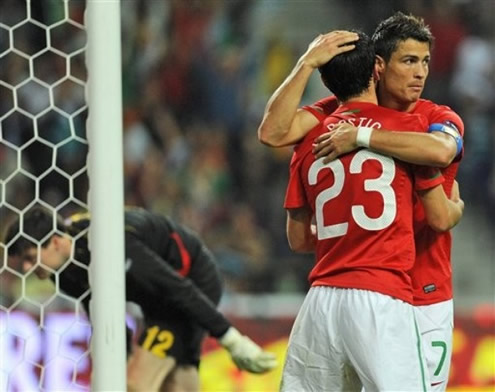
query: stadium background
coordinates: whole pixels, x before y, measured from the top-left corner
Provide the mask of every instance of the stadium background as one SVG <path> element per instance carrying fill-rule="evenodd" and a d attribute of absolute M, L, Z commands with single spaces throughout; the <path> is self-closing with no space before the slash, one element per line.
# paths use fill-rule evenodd
<path fill-rule="evenodd" d="M 383 0 L 379 2 L 362 0 L 257 0 L 172 0 L 168 1 L 124 0 L 122 4 L 123 52 L 125 191 L 126 203 L 141 206 L 170 215 L 198 231 L 217 256 L 225 277 L 226 291 L 221 307 L 253 338 L 276 350 L 282 360 L 289 328 L 307 287 L 306 275 L 312 263 L 311 257 L 291 254 L 285 238 L 285 212 L 282 207 L 290 149 L 268 149 L 257 142 L 256 131 L 267 100 L 317 34 L 339 28 L 359 28 L 371 34 L 377 22 L 397 9 L 424 16 L 436 38 L 429 79 L 423 97 L 451 106 L 464 118 L 466 151 L 458 177 L 466 208 L 462 222 L 455 228 L 453 257 L 456 315 L 456 328 L 451 390 L 490 390 L 495 384 L 495 246 L 494 241 L 495 195 L 495 36 L 494 32 L 495 4 L 494 0 Z M 239 373 L 213 341 L 207 340 L 202 368 L 203 389 L 210 391 L 276 391 L 281 370 L 262 377 Z M 0 140 L 0 179 L 9 203 L 22 210 L 34 197 L 34 185 L 23 175 L 8 177 L 17 164 L 15 153 Z M 85 136 L 84 89 L 68 81 L 54 91 L 54 105 L 69 113 L 78 113 L 73 122 L 79 136 Z M 24 316 L 30 307 L 18 299 L 22 296 L 21 281 L 2 267 L 0 274 L 0 309 L 19 313 L 19 323 L 30 324 Z M 30 122 L 20 113 L 4 116 L 9 109 L 8 91 L 2 84 L 0 91 L 0 113 L 4 138 L 22 143 L 32 132 Z M 70 195 L 66 179 L 55 171 L 40 181 L 40 198 L 56 207 Z M 16 56 L 2 54 L 8 47 L 8 32 L 0 28 L 0 80 L 22 80 L 26 65 Z M 78 173 L 85 166 L 87 146 L 75 140 L 58 152 L 57 165 L 69 173 Z M 37 121 L 42 137 L 55 143 L 67 136 L 68 122 L 56 111 L 50 111 Z M 69 24 L 54 32 L 52 44 L 69 53 L 82 49 L 86 42 L 85 32 Z M 47 46 L 43 31 L 33 26 L 16 30 L 15 40 L 25 53 L 33 54 Z M 22 165 L 32 173 L 42 172 L 53 163 L 51 151 L 38 143 L 24 153 Z M 61 19 L 63 1 L 33 1 L 32 17 L 48 25 Z M 65 60 L 56 56 L 43 56 L 35 67 L 47 80 L 58 80 L 66 74 Z M 0 22 L 9 27 L 26 17 L 25 1 L 5 0 L 0 3 Z M 48 98 L 34 83 L 18 92 L 21 103 L 28 111 L 46 107 Z M 40 302 L 52 293 L 48 283 L 33 278 L 27 281 L 26 294 Z M 312 102 L 328 94 L 317 77 L 312 78 L 302 103 Z M 89 184 L 84 172 L 74 182 L 74 196 L 85 203 Z M 83 53 L 71 58 L 71 72 L 83 81 L 86 77 Z M 70 18 L 83 24 L 84 1 L 70 1 Z M 62 300 L 52 302 L 50 309 L 54 316 L 64 318 L 66 309 Z M 88 328 L 67 344 L 85 347 Z M 5 222 L 13 211 L 0 205 L 1 223 Z M 74 210 L 78 204 L 70 203 L 61 210 L 66 215 Z M 43 335 L 38 336 L 40 346 L 49 345 Z M 83 385 L 88 368 L 80 373 Z"/>

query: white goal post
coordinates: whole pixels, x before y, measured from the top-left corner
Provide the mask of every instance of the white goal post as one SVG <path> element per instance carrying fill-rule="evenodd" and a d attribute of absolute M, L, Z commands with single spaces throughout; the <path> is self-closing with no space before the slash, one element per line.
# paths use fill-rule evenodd
<path fill-rule="evenodd" d="M 8 249 L 18 238 L 26 236 L 21 225 L 16 236 L 7 243 L 0 239 L 0 391 L 53 390 L 76 391 L 126 391 L 124 219 L 123 136 L 121 62 L 121 0 L 6 0 L 0 2 L 0 236 L 10 219 L 20 218 L 36 204 L 65 217 L 66 213 L 88 208 L 92 218 L 88 234 L 92 262 L 88 271 L 92 296 L 90 306 L 92 334 L 89 351 L 87 339 L 89 326 L 84 314 L 80 314 L 82 297 L 74 300 L 59 290 L 58 273 L 41 265 L 39 256 L 35 267 L 24 273 L 21 265 L 8 258 Z M 34 272 L 38 268 L 54 273 L 56 284 L 38 279 Z"/>
<path fill-rule="evenodd" d="M 87 57 L 88 79 L 88 142 L 89 146 L 88 169 L 90 182 L 89 195 L 89 205 L 92 218 L 89 234 L 89 241 L 92 258 L 90 270 L 90 285 L 92 289 L 91 314 L 93 329 L 91 348 L 93 361 L 92 380 L 92 391 L 124 391 L 126 387 L 125 312 L 124 225 L 123 209 L 124 205 L 123 160 L 123 151 L 121 52 L 121 37 L 120 0 L 87 0 L 87 30 L 88 36 Z"/>

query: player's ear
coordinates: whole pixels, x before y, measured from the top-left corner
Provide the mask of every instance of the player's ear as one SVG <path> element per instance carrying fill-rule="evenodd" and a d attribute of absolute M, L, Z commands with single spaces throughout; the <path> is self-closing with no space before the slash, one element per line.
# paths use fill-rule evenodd
<path fill-rule="evenodd" d="M 53 235 L 50 240 L 50 243 L 58 250 L 60 248 L 61 244 L 61 237 L 57 235 Z"/>
<path fill-rule="evenodd" d="M 375 57 L 375 64 L 373 74 L 374 79 L 377 81 L 381 80 L 380 79 L 381 73 L 383 73 L 385 69 L 385 61 L 381 56 L 377 55 Z"/>

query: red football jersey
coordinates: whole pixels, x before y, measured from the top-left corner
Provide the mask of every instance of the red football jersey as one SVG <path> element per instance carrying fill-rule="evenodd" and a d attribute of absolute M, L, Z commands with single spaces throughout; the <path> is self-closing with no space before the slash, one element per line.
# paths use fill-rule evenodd
<path fill-rule="evenodd" d="M 415 255 L 413 225 L 413 190 L 430 188 L 443 182 L 438 170 L 417 167 L 365 149 L 355 151 L 327 164 L 323 164 L 322 159 L 316 160 L 311 152 L 314 139 L 342 121 L 387 129 L 400 129 L 423 132 L 427 129 L 428 124 L 423 116 L 401 113 L 369 103 L 352 102 L 340 107 L 335 113 L 321 121 L 296 147 L 291 161 L 289 182 L 284 207 L 297 208 L 308 206 L 313 210 L 317 227 L 316 263 L 308 278 L 313 286 L 323 285 L 372 290 L 412 303 L 413 297 L 409 271 L 414 263 Z"/>
<path fill-rule="evenodd" d="M 453 297 L 452 286 L 451 253 L 452 241 L 451 232 L 438 233 L 431 229 L 426 221 L 423 207 L 416 195 L 415 199 L 414 222 L 416 249 L 416 262 L 411 272 L 414 294 L 414 305 L 427 305 L 448 300 Z M 420 114 L 426 117 L 428 124 L 451 122 L 463 136 L 464 132 L 464 125 L 462 120 L 452 109 L 447 106 L 436 104 L 428 100 L 420 99 L 409 113 Z M 443 184 L 446 193 L 450 196 L 454 179 L 457 173 L 461 156 L 447 167 L 440 169 L 445 180 Z M 319 118 L 334 112 L 337 108 L 338 104 L 335 97 L 327 97 L 313 104 L 324 112 L 319 114 L 310 108 L 306 107 Z"/>

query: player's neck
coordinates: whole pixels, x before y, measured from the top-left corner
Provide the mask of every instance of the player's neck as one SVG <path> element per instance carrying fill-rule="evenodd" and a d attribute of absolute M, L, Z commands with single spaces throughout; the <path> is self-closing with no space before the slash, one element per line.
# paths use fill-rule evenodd
<path fill-rule="evenodd" d="M 370 103 L 378 105 L 378 101 L 374 87 L 366 90 L 361 94 L 357 96 L 353 97 L 349 99 L 345 102 L 344 103 L 356 102 L 365 103 Z"/>
<path fill-rule="evenodd" d="M 380 106 L 383 106 L 387 108 L 403 112 L 411 112 L 415 106 L 417 101 L 412 102 L 410 101 L 404 101 L 396 99 L 394 96 L 385 93 L 378 88 L 377 94 L 378 94 Z"/>
<path fill-rule="evenodd" d="M 414 108 L 416 102 L 399 102 L 392 99 L 380 99 L 380 105 L 397 111 L 404 112 L 411 112 Z"/>

